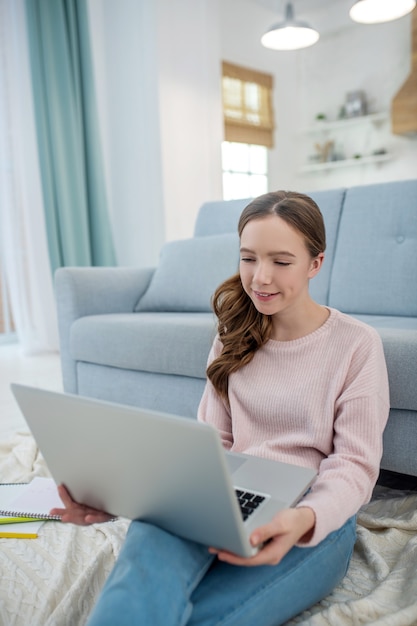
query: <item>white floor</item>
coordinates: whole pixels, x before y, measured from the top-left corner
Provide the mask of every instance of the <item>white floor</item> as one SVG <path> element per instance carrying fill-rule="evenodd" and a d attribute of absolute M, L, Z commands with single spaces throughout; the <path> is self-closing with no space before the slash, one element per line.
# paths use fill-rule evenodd
<path fill-rule="evenodd" d="M 29 430 L 10 390 L 10 382 L 16 382 L 59 391 L 62 390 L 60 359 L 58 353 L 47 353 L 35 356 L 24 356 L 17 342 L 16 343 L 0 344 L 0 439 L 4 440 L 18 431 Z"/>

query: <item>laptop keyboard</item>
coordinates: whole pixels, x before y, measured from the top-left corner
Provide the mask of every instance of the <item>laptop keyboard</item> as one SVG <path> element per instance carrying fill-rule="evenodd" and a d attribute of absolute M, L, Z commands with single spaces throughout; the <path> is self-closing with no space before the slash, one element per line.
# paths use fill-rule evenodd
<path fill-rule="evenodd" d="M 240 507 L 242 515 L 244 521 L 246 521 L 250 515 L 254 512 L 265 499 L 265 497 L 255 493 L 238 489 L 235 490 Z"/>

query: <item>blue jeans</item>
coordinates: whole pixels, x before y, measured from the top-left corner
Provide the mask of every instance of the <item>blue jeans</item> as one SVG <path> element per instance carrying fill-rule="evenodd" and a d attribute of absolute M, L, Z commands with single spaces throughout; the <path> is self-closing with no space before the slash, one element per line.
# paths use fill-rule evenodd
<path fill-rule="evenodd" d="M 153 626 L 207 625 L 276 626 L 284 623 L 328 595 L 345 575 L 354 546 L 356 535 L 356 518 L 352 517 L 342 528 L 332 533 L 317 546 L 312 548 L 293 548 L 277 566 L 237 567 L 218 561 L 204 546 L 180 538 L 151 525 L 137 521 L 131 523 L 124 545 L 90 618 L 87 626 L 132 626 L 136 625 Z"/>

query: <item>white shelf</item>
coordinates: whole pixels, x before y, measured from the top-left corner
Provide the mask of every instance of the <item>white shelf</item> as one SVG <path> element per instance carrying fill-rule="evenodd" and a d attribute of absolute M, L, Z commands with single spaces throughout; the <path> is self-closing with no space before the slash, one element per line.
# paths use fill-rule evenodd
<path fill-rule="evenodd" d="M 346 159 L 337 161 L 331 161 L 323 163 L 317 163 L 304 165 L 301 169 L 301 172 L 312 172 L 330 170 L 338 169 L 346 167 L 359 166 L 370 164 L 376 164 L 385 162 L 393 158 L 388 154 L 384 154 L 382 155 L 374 155 L 357 158 Z"/>
<path fill-rule="evenodd" d="M 311 126 L 301 131 L 303 134 L 324 133 L 329 131 L 351 126 L 371 123 L 377 125 L 385 122 L 389 120 L 389 112 L 380 112 L 378 113 L 370 114 L 365 116 L 361 116 L 341 119 L 332 121 L 323 120 L 317 121 Z"/>

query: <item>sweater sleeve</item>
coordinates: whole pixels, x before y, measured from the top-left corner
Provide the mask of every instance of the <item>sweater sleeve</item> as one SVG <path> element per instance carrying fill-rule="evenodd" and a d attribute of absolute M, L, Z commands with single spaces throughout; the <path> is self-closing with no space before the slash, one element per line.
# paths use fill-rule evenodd
<path fill-rule="evenodd" d="M 317 478 L 311 490 L 297 506 L 310 506 L 316 515 L 316 523 L 312 534 L 307 542 L 299 542 L 299 546 L 310 547 L 316 545 L 330 533 L 340 527 L 370 499 L 378 475 L 382 453 L 382 435 L 388 418 L 389 410 L 388 378 L 382 344 L 378 334 L 374 330 L 353 349 L 350 368 L 345 385 L 336 403 L 335 411 L 333 451 L 321 461 Z"/>
<path fill-rule="evenodd" d="M 222 441 L 224 447 L 229 451 L 233 444 L 232 423 L 230 409 L 225 401 L 219 395 L 208 378 L 206 384 L 199 406 L 197 417 L 199 421 L 207 423 L 212 425 L 219 431 Z M 222 344 L 217 336 L 213 343 L 208 359 L 208 365 L 221 354 Z"/>

